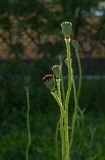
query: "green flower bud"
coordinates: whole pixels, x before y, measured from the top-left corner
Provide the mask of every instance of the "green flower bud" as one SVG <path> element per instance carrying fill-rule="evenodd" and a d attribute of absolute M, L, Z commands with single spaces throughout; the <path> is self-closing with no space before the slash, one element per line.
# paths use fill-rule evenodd
<path fill-rule="evenodd" d="M 66 61 L 68 61 L 66 57 L 65 62 L 65 63 L 68 68 L 68 62 Z M 73 71 L 71 66 L 71 74 L 73 75 Z M 71 64 L 72 66 L 72 58 L 71 60 Z"/>
<path fill-rule="evenodd" d="M 73 40 L 72 43 L 72 45 L 76 51 L 77 51 L 79 47 L 78 42 L 79 41 Z"/>
<path fill-rule="evenodd" d="M 56 79 L 60 79 L 61 77 L 61 66 L 59 65 L 55 65 L 53 66 L 52 67 L 52 68 L 54 75 Z"/>
<path fill-rule="evenodd" d="M 42 80 L 45 84 L 47 88 L 49 88 L 51 92 L 54 92 L 55 90 L 55 82 L 54 75 L 52 74 L 48 74 L 50 75 L 46 75 Z"/>
<path fill-rule="evenodd" d="M 62 24 L 61 22 L 62 32 L 65 38 L 70 38 L 72 30 L 72 23 L 70 22 L 63 22 Z"/>
<path fill-rule="evenodd" d="M 63 55 L 59 55 L 59 59 L 60 65 L 63 64 L 64 56 Z"/>
<path fill-rule="evenodd" d="M 68 66 L 68 59 L 66 57 L 65 62 L 66 66 Z M 71 63 L 72 66 L 72 59 L 70 59 Z"/>
<path fill-rule="evenodd" d="M 65 62 L 66 66 L 68 66 L 68 62 L 66 61 L 68 61 L 66 57 Z"/>

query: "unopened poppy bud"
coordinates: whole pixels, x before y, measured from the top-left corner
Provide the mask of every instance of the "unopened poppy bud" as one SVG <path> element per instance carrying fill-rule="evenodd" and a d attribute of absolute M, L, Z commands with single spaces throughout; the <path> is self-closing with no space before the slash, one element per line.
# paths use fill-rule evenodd
<path fill-rule="evenodd" d="M 70 38 L 72 30 L 72 23 L 70 22 L 63 22 L 62 24 L 61 22 L 62 32 L 65 38 Z"/>
<path fill-rule="evenodd" d="M 60 79 L 61 77 L 61 66 L 59 65 L 55 65 L 53 66 L 52 67 L 52 68 L 54 75 L 56 79 Z"/>
<path fill-rule="evenodd" d="M 66 61 L 68 61 L 66 57 L 65 62 L 66 66 L 68 66 L 68 62 Z"/>
<path fill-rule="evenodd" d="M 73 40 L 72 43 L 72 45 L 76 51 L 77 51 L 79 47 L 78 42 L 79 41 Z"/>
<path fill-rule="evenodd" d="M 65 62 L 66 66 L 68 66 L 68 59 L 66 57 Z M 70 59 L 71 63 L 72 66 L 72 59 Z"/>
<path fill-rule="evenodd" d="M 50 75 L 46 75 L 42 80 L 45 84 L 47 88 L 49 88 L 51 92 L 54 92 L 55 90 L 55 82 L 54 75 L 52 74 L 48 74 Z"/>

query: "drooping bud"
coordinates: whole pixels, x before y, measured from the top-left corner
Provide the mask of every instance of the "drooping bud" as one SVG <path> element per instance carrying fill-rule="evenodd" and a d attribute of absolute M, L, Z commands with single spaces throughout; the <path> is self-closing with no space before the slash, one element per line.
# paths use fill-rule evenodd
<path fill-rule="evenodd" d="M 61 77 L 61 66 L 59 65 L 55 65 L 53 66 L 52 67 L 52 68 L 54 75 L 56 79 L 60 79 Z"/>
<path fill-rule="evenodd" d="M 74 40 L 72 41 L 72 45 L 76 51 L 78 51 L 79 45 L 78 46 L 78 41 Z"/>
<path fill-rule="evenodd" d="M 54 75 L 52 74 L 48 74 L 50 75 L 46 75 L 42 80 L 45 84 L 47 88 L 49 88 L 51 92 L 54 92 L 55 90 L 55 82 Z"/>
<path fill-rule="evenodd" d="M 72 30 L 72 23 L 70 22 L 63 22 L 62 24 L 61 22 L 62 32 L 65 38 L 70 38 Z"/>

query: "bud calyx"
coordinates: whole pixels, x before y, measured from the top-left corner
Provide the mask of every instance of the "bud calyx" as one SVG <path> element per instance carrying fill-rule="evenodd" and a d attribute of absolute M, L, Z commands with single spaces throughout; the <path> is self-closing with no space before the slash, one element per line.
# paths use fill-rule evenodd
<path fill-rule="evenodd" d="M 54 75 L 56 79 L 60 79 L 61 77 L 61 66 L 59 65 L 55 65 L 53 66 L 52 67 L 52 68 Z"/>
<path fill-rule="evenodd" d="M 63 22 L 62 24 L 61 22 L 62 32 L 65 38 L 70 38 L 72 30 L 72 23 L 70 22 Z"/>
<path fill-rule="evenodd" d="M 54 92 L 55 90 L 55 82 L 54 75 L 52 74 L 48 74 L 50 75 L 46 75 L 42 80 L 45 84 L 47 88 L 49 88 L 51 92 Z"/>

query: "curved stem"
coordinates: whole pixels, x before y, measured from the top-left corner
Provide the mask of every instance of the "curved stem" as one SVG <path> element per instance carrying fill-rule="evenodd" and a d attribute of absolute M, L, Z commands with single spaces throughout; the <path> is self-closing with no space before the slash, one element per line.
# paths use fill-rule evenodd
<path fill-rule="evenodd" d="M 79 79 L 77 93 L 77 100 L 78 104 L 79 104 L 79 100 L 81 88 L 82 80 L 82 69 L 80 59 L 80 57 L 78 53 L 78 50 L 76 50 L 76 55 L 78 64 L 79 72 Z M 81 116 L 82 115 L 82 111 L 80 107 L 78 106 L 80 105 L 77 106 L 79 113 L 80 111 Z"/>
<path fill-rule="evenodd" d="M 27 124 L 28 138 L 28 143 L 26 149 L 26 160 L 29 160 L 29 151 L 31 144 L 31 137 L 30 124 L 29 114 L 30 108 L 29 94 L 29 88 L 27 87 L 25 87 L 26 94 L 27 102 Z"/>
<path fill-rule="evenodd" d="M 77 93 L 77 100 L 79 100 L 80 93 L 81 87 L 82 82 L 81 84 L 82 81 L 82 70 L 80 60 L 79 53 L 78 55 L 78 50 L 76 50 L 76 55 L 78 64 L 79 72 L 79 81 Z"/>
<path fill-rule="evenodd" d="M 76 90 L 74 78 L 73 79 L 73 83 L 74 97 L 75 107 L 72 121 L 72 129 L 71 133 L 70 146 L 70 151 L 72 146 L 73 142 L 74 136 L 75 125 L 77 114 L 77 109 L 78 105 L 77 100 Z"/>
<path fill-rule="evenodd" d="M 62 111 L 63 117 L 65 117 L 65 113 L 64 108 L 61 101 L 60 100 L 60 99 L 57 94 L 56 91 L 55 92 L 51 92 L 51 93 L 55 99 L 57 103 L 60 108 L 61 113 Z"/>
<path fill-rule="evenodd" d="M 72 83 L 72 74 L 71 63 L 70 50 L 70 39 L 65 39 L 67 52 L 67 61 L 68 65 L 67 63 L 68 67 L 68 87 L 66 96 L 65 107 L 67 114 L 68 112 L 68 107 L 70 95 Z"/>

